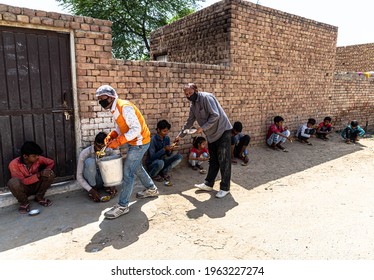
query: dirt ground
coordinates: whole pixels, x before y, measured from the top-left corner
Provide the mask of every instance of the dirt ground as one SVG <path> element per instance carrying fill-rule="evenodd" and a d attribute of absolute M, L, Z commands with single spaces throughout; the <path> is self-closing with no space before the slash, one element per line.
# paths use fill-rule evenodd
<path fill-rule="evenodd" d="M 194 188 L 193 184 L 203 182 L 204 176 L 184 165 L 172 172 L 174 187 L 167 187 L 157 182 L 161 195 L 157 198 L 137 200 L 133 197 L 130 213 L 114 220 L 104 220 L 103 212 L 117 202 L 117 197 L 108 203 L 94 203 L 88 200 L 84 190 L 52 196 L 54 203 L 53 207 L 40 209 L 42 214 L 33 217 L 18 214 L 16 205 L 0 209 L 0 260 L 35 260 L 60 259 L 66 260 L 93 259 L 113 260 L 118 259 L 145 260 L 149 259 L 170 260 L 197 259 L 218 260 L 222 259 L 239 260 L 325 260 L 334 259 L 341 260 L 374 259 L 374 163 L 373 158 L 374 138 L 363 139 L 357 144 L 348 145 L 342 142 L 338 134 L 334 134 L 328 142 L 312 138 L 313 147 L 298 142 L 286 143 L 289 152 L 273 151 L 264 146 L 250 148 L 250 161 L 248 166 L 234 165 L 232 172 L 231 194 L 221 200 L 214 197 L 219 184 L 217 180 L 214 193 L 202 192 Z M 137 183 L 135 191 L 141 190 L 141 186 Z"/>

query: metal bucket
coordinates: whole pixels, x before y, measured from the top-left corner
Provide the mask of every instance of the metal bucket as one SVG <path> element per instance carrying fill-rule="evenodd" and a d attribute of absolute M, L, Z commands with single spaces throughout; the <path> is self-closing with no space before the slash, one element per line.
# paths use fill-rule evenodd
<path fill-rule="evenodd" d="M 121 184 L 123 177 L 123 161 L 122 157 L 118 156 L 113 157 L 109 156 L 110 157 L 105 157 L 101 158 L 98 162 L 98 164 L 100 171 L 104 184 L 105 187 L 108 187 L 117 186 Z"/>

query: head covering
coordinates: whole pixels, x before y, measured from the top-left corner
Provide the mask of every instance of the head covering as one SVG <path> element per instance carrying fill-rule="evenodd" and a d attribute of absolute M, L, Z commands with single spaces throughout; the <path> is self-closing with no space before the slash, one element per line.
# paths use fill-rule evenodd
<path fill-rule="evenodd" d="M 98 97 L 104 95 L 111 97 L 118 98 L 118 96 L 115 90 L 115 89 L 108 85 L 101 85 L 96 91 L 96 97 Z"/>
<path fill-rule="evenodd" d="M 186 89 L 187 88 L 193 89 L 195 91 L 193 92 L 198 92 L 198 88 L 197 88 L 196 84 L 192 83 L 189 83 L 183 87 Z"/>

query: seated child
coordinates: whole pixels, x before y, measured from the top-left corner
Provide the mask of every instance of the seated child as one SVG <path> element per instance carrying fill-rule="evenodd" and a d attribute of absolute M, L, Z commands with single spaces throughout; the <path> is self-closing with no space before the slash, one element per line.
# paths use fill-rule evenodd
<path fill-rule="evenodd" d="M 51 186 L 56 176 L 52 170 L 55 163 L 52 159 L 42 156 L 41 155 L 43 152 L 40 146 L 36 143 L 32 141 L 26 141 L 21 148 L 21 155 L 10 162 L 8 167 L 10 172 L 11 177 L 7 183 L 7 186 L 13 195 L 19 202 L 19 214 L 25 214 L 30 212 L 30 204 L 28 197 L 35 194 L 34 200 L 41 205 L 45 207 L 48 207 L 52 205 L 52 201 L 46 198 L 45 197 L 45 193 Z"/>
<path fill-rule="evenodd" d="M 308 141 L 309 138 L 310 140 L 311 135 L 314 135 L 316 131 L 314 128 L 316 121 L 314 118 L 309 118 L 307 122 L 299 127 L 296 133 L 296 137 L 298 138 L 301 143 L 308 143 L 306 144 L 311 145 L 313 144 Z"/>
<path fill-rule="evenodd" d="M 194 137 L 193 140 L 193 146 L 190 151 L 189 160 L 189 162 L 193 170 L 198 170 L 199 168 L 200 173 L 204 174 L 207 172 L 201 165 L 203 161 L 208 161 L 209 159 L 209 153 L 206 147 L 207 143 L 206 139 L 203 137 Z"/>
<path fill-rule="evenodd" d="M 150 146 L 148 150 L 148 156 L 146 162 L 148 169 L 150 177 L 154 180 L 160 182 L 165 181 L 169 182 L 170 176 L 168 173 L 180 163 L 183 157 L 181 154 L 177 153 L 173 154 L 173 152 L 176 146 L 170 144 L 170 139 L 168 135 L 171 125 L 166 120 L 162 120 L 157 123 L 157 133 L 151 139 Z"/>
<path fill-rule="evenodd" d="M 242 134 L 242 123 L 238 121 L 234 123 L 233 128 L 231 131 L 232 133 L 231 139 L 232 155 L 232 163 L 235 164 L 238 162 L 234 159 L 235 157 L 241 159 L 245 165 L 247 164 L 249 160 L 248 155 L 248 150 L 247 148 L 249 144 L 250 140 L 250 136 Z"/>
<path fill-rule="evenodd" d="M 347 144 L 350 144 L 351 142 L 355 143 L 355 142 L 359 141 L 359 137 L 362 137 L 365 133 L 365 131 L 359 126 L 358 121 L 354 120 L 352 120 L 350 124 L 341 132 L 341 135 Z"/>
<path fill-rule="evenodd" d="M 266 142 L 269 147 L 275 150 L 278 148 L 285 152 L 288 152 L 285 147 L 281 146 L 287 139 L 291 141 L 290 135 L 290 131 L 289 130 L 288 131 L 286 126 L 283 126 L 284 122 L 284 120 L 281 116 L 278 116 L 274 117 L 274 122 L 269 128 L 266 138 Z"/>
<path fill-rule="evenodd" d="M 331 117 L 325 117 L 323 122 L 320 123 L 317 128 L 316 133 L 317 138 L 319 138 L 323 140 L 327 140 L 330 139 L 326 136 L 332 132 L 332 128 L 331 121 L 332 121 Z"/>
<path fill-rule="evenodd" d="M 97 162 L 97 154 L 105 145 L 104 140 L 107 136 L 107 134 L 103 132 L 99 132 L 95 137 L 94 143 L 88 147 L 82 150 L 79 156 L 76 176 L 79 183 L 88 193 L 89 198 L 96 202 L 101 202 L 101 197 L 98 189 L 104 188 L 105 192 L 109 194 L 113 198 L 117 193 L 116 187 L 104 187 L 102 177 Z M 113 155 L 113 151 L 110 147 L 105 150 L 105 156 L 117 157 L 117 155 Z"/>

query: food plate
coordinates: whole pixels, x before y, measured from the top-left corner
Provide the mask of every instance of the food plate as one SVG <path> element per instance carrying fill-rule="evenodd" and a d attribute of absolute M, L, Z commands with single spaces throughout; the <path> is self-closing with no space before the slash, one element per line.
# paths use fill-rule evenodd
<path fill-rule="evenodd" d="M 191 129 L 185 129 L 183 132 L 187 134 L 193 134 L 197 132 L 197 129 L 194 127 L 189 128 Z"/>
<path fill-rule="evenodd" d="M 102 196 L 100 199 L 101 202 L 106 202 L 110 200 L 111 198 L 111 196 L 107 195 L 106 196 Z"/>
<path fill-rule="evenodd" d="M 165 180 L 164 185 L 169 187 L 173 186 L 173 183 L 170 181 L 166 181 Z"/>
<path fill-rule="evenodd" d="M 34 216 L 39 214 L 40 212 L 40 210 L 38 209 L 33 209 L 31 210 L 30 210 L 28 214 L 31 216 Z"/>

